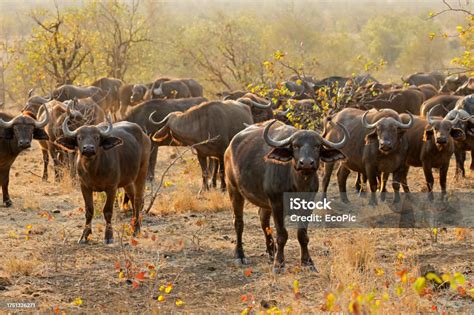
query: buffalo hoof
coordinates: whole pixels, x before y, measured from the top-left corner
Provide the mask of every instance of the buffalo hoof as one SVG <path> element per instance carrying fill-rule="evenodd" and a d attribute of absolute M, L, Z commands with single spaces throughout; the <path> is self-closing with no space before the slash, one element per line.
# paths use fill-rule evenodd
<path fill-rule="evenodd" d="M 349 204 L 350 202 L 347 196 L 347 194 L 343 193 L 340 197 L 342 202 L 346 204 Z"/>
<path fill-rule="evenodd" d="M 434 196 L 432 192 L 429 192 L 428 195 L 428 200 L 431 202 L 435 201 L 434 200 Z"/>
<path fill-rule="evenodd" d="M 241 266 L 248 265 L 249 263 L 249 261 L 244 257 L 240 258 L 238 258 L 234 259 L 234 264 L 237 266 Z"/>
<path fill-rule="evenodd" d="M 112 238 L 105 238 L 104 240 L 104 244 L 107 245 L 112 244 L 114 243 L 114 239 Z"/>
<path fill-rule="evenodd" d="M 319 271 L 315 265 L 314 264 L 310 265 L 306 265 L 302 264 L 302 269 L 305 270 L 309 271 L 310 272 L 319 273 Z"/>
<path fill-rule="evenodd" d="M 140 227 L 139 225 L 135 225 L 133 229 L 133 237 L 138 237 L 140 234 Z"/>
<path fill-rule="evenodd" d="M 359 197 L 364 198 L 365 198 L 367 194 L 366 191 L 361 190 L 360 192 L 359 190 Z"/>
<path fill-rule="evenodd" d="M 13 204 L 11 200 L 9 199 L 4 201 L 4 206 L 8 208 L 12 206 Z"/>
<path fill-rule="evenodd" d="M 285 265 L 284 263 L 274 263 L 273 268 L 272 270 L 274 274 L 280 274 L 285 273 L 286 270 Z"/>
<path fill-rule="evenodd" d="M 400 203 L 401 199 L 399 194 L 395 194 L 394 197 L 393 204 L 397 204 Z"/>
<path fill-rule="evenodd" d="M 386 192 L 381 192 L 380 197 L 380 199 L 383 203 L 386 199 Z"/>
<path fill-rule="evenodd" d="M 88 243 L 88 239 L 91 234 L 92 234 L 92 230 L 89 228 L 85 228 L 81 237 L 78 242 L 78 244 L 86 244 Z"/>

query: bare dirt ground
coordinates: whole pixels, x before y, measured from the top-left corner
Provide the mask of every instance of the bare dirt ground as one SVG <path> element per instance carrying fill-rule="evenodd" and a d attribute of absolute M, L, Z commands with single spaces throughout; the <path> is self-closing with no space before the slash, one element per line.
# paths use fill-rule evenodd
<path fill-rule="evenodd" d="M 5 303 L 20 302 L 34 302 L 41 313 L 97 313 L 222 313 L 319 313 L 325 311 L 396 314 L 401 313 L 473 313 L 474 251 L 472 230 L 450 228 L 446 230 L 416 229 L 310 229 L 310 251 L 320 272 L 315 273 L 299 268 L 299 247 L 294 229 L 289 230 L 290 237 L 286 249 L 287 269 L 284 274 L 274 275 L 265 251 L 264 236 L 260 227 L 256 207 L 246 204 L 244 239 L 244 248 L 250 261 L 248 266 L 236 266 L 233 259 L 234 233 L 231 208 L 227 195 L 216 191 L 197 196 L 201 180 L 196 159 L 190 154 L 176 164 L 165 178 L 164 186 L 150 214 L 144 215 L 142 236 L 133 240 L 128 233 L 129 214 L 117 207 L 114 212 L 115 244 L 106 246 L 102 243 L 104 224 L 101 212 L 103 196 L 96 193 L 96 215 L 93 222 L 93 237 L 90 245 L 77 245 L 84 223 L 83 201 L 79 189 L 70 183 L 41 182 L 41 152 L 36 143 L 33 148 L 22 154 L 14 164 L 10 178 L 10 189 L 14 207 L 0 209 L 0 312 L 33 311 L 7 308 Z M 439 290 L 429 284 L 423 285 L 416 280 L 426 268 L 436 270 L 437 275 L 446 274 L 444 281 L 452 283 Z M 457 182 L 452 181 L 454 163 L 452 163 L 449 179 L 450 191 L 473 191 L 474 173 Z M 158 182 L 163 171 L 171 161 L 176 148 L 162 148 L 156 170 Z M 424 185 L 421 169 L 411 170 L 410 181 L 413 191 L 420 191 Z M 333 179 L 329 195 L 336 198 L 337 190 Z M 367 199 L 358 199 L 352 194 L 352 201 L 366 203 Z"/>

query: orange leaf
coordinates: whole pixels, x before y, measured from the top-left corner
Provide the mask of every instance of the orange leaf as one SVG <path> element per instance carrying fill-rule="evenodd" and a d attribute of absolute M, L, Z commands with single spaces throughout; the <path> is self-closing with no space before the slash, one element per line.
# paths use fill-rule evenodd
<path fill-rule="evenodd" d="M 138 243 L 138 241 L 133 238 L 131 238 L 131 244 L 132 246 L 136 246 Z"/>
<path fill-rule="evenodd" d="M 151 238 L 152 241 L 156 241 L 156 235 L 152 235 Z"/>
<path fill-rule="evenodd" d="M 145 278 L 145 272 L 141 272 L 139 273 L 134 277 L 139 280 L 144 280 Z"/>
<path fill-rule="evenodd" d="M 58 306 L 55 306 L 53 309 L 55 315 L 56 315 L 60 314 L 60 310 Z"/>
<path fill-rule="evenodd" d="M 247 278 L 248 276 L 249 278 L 252 273 L 252 268 L 251 267 L 247 268 L 244 272 L 244 274 Z"/>
<path fill-rule="evenodd" d="M 247 299 L 247 295 L 241 295 L 241 301 L 245 303 L 246 301 L 247 303 L 248 297 Z"/>
<path fill-rule="evenodd" d="M 120 270 L 121 268 L 121 266 L 120 262 L 116 261 L 118 262 L 115 262 L 115 268 L 116 270 Z"/>
<path fill-rule="evenodd" d="M 132 285 L 135 289 L 139 287 L 139 283 L 135 281 L 134 282 L 133 280 Z"/>

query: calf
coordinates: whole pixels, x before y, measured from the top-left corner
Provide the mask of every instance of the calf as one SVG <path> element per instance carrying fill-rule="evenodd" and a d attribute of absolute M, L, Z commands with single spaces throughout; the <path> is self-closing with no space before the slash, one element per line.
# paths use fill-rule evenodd
<path fill-rule="evenodd" d="M 244 226 L 243 211 L 245 198 L 259 208 L 261 226 L 265 235 L 267 251 L 274 262 L 273 272 L 280 272 L 284 267 L 284 249 L 288 236 L 284 221 L 283 192 L 318 192 L 319 182 L 317 172 L 320 160 L 330 163 L 345 157 L 339 150 L 348 142 L 349 136 L 348 131 L 341 127 L 344 133 L 343 139 L 336 143 L 327 140 L 314 131 L 297 129 L 279 122 L 277 127 L 274 121 L 251 126 L 235 135 L 225 153 L 225 170 L 229 196 L 231 200 L 234 213 L 234 224 L 237 241 L 235 249 L 235 257 L 239 263 L 246 263 L 242 242 L 242 235 Z M 298 238 L 301 248 L 301 265 L 315 269 L 314 264 L 310 256 L 307 245 L 309 241 L 306 228 L 298 228 Z M 270 227 L 270 217 L 273 217 L 277 235 L 276 246 L 272 236 L 268 231 Z"/>
<path fill-rule="evenodd" d="M 30 147 L 32 139 L 41 140 L 47 140 L 48 136 L 43 129 L 47 124 L 49 120 L 49 113 L 46 109 L 44 117 L 41 121 L 37 121 L 34 115 L 28 112 L 24 112 L 14 117 L 4 113 L 0 113 L 0 181 L 2 186 L 3 200 L 3 205 L 9 208 L 12 204 L 9 194 L 9 175 L 10 169 L 17 156 L 24 150 Z"/>
<path fill-rule="evenodd" d="M 94 213 L 93 192 L 105 192 L 107 197 L 103 210 L 104 217 L 106 222 L 105 235 L 105 244 L 113 243 L 112 219 L 114 202 L 118 188 L 123 187 L 127 196 L 131 201 L 133 210 L 132 229 L 135 236 L 140 232 L 140 215 L 143 205 L 143 197 L 150 151 L 150 140 L 138 125 L 130 122 L 119 122 L 112 125 L 111 116 L 107 115 L 107 126 L 100 125 L 83 126 L 73 131 L 68 127 L 69 117 L 65 119 L 62 125 L 64 136 L 56 140 L 56 143 L 71 151 L 78 151 L 76 166 L 86 210 L 86 218 L 85 227 L 79 243 L 87 243 L 89 236 L 92 232 L 91 224 Z"/>

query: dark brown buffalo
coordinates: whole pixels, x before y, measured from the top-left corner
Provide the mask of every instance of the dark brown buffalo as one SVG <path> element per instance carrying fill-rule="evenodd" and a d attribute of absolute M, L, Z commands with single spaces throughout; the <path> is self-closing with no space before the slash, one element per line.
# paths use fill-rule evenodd
<path fill-rule="evenodd" d="M 145 100 L 149 100 L 151 98 L 151 94 L 147 93 L 151 88 L 153 85 L 153 83 L 148 83 L 146 84 L 137 84 L 133 85 L 132 90 L 132 96 L 131 94 L 130 100 L 131 104 L 136 104 L 141 102 Z"/>
<path fill-rule="evenodd" d="M 34 114 L 36 116 L 38 112 L 40 107 L 44 104 L 45 104 L 51 100 L 50 96 L 46 97 L 41 96 L 37 95 L 32 95 L 34 91 L 34 89 L 30 89 L 28 93 L 28 97 L 27 101 L 25 105 L 21 111 L 24 112 L 30 112 Z"/>
<path fill-rule="evenodd" d="M 455 94 L 458 95 L 466 96 L 472 94 L 474 94 L 474 77 L 469 77 L 466 82 L 455 91 Z"/>
<path fill-rule="evenodd" d="M 120 88 L 124 83 L 120 80 L 115 78 L 111 78 L 103 77 L 90 84 L 99 88 L 104 92 L 106 96 L 104 101 L 107 102 L 106 108 L 110 110 L 114 114 L 119 111 L 120 105 L 120 96 L 119 92 Z"/>
<path fill-rule="evenodd" d="M 349 142 L 341 151 L 348 157 L 340 166 L 337 172 L 337 176 L 340 195 L 343 202 L 348 203 L 346 188 L 346 182 L 351 170 L 357 172 L 368 178 L 371 192 L 370 205 L 377 204 L 375 193 L 377 189 L 377 178 L 380 173 L 393 174 L 393 188 L 395 192 L 394 203 L 400 202 L 399 190 L 401 177 L 404 173 L 405 163 L 408 147 L 405 131 L 413 126 L 413 118 L 407 123 L 403 123 L 398 113 L 390 109 L 364 111 L 357 109 L 347 108 L 336 114 L 332 119 L 346 128 L 350 134 Z M 326 163 L 323 181 L 323 191 L 325 195 L 334 166 L 334 163 Z M 337 131 L 332 128 L 328 128 L 325 138 L 332 141 L 337 137 Z M 382 186 L 381 191 L 385 193 L 386 187 Z M 385 194 L 380 195 L 383 199 Z"/>
<path fill-rule="evenodd" d="M 14 117 L 5 113 L 0 113 L 0 179 L 2 187 L 3 199 L 3 205 L 9 208 L 12 204 L 9 194 L 9 175 L 10 169 L 16 158 L 22 151 L 30 147 L 32 139 L 41 140 L 47 140 L 48 136 L 43 129 L 49 121 L 49 115 L 47 110 L 43 120 L 37 121 L 34 115 L 28 112 L 24 112 Z"/>
<path fill-rule="evenodd" d="M 421 107 L 420 112 L 420 117 L 426 117 L 428 113 L 431 109 L 436 108 L 432 113 L 433 116 L 439 116 L 444 117 L 448 112 L 454 108 L 457 101 L 462 98 L 461 96 L 451 95 L 438 95 L 424 102 Z M 436 106 L 440 104 L 442 106 Z"/>
<path fill-rule="evenodd" d="M 443 85 L 442 86 L 439 91 L 441 93 L 450 93 L 454 92 L 468 80 L 468 78 L 466 75 L 462 75 L 456 74 L 458 75 L 453 75 L 446 77 L 446 78 Z"/>
<path fill-rule="evenodd" d="M 445 76 L 443 74 L 436 72 L 425 73 L 419 72 L 420 73 L 416 73 L 409 76 L 405 79 L 402 77 L 402 81 L 410 85 L 414 85 L 417 86 L 425 84 L 429 84 L 433 85 L 436 89 L 440 89 L 441 85 L 443 84 L 445 80 Z"/>
<path fill-rule="evenodd" d="M 119 90 L 120 106 L 120 117 L 122 118 L 125 116 L 126 112 L 129 107 L 138 104 L 131 101 L 131 98 L 133 94 L 133 86 L 135 85 L 129 84 L 125 84 L 127 85 L 122 85 Z"/>
<path fill-rule="evenodd" d="M 216 94 L 217 97 L 221 97 L 224 100 L 237 100 L 237 99 L 242 97 L 249 92 L 241 90 L 236 90 L 238 91 L 228 91 L 220 92 Z"/>
<path fill-rule="evenodd" d="M 444 119 L 441 117 L 435 117 L 431 114 L 437 109 L 432 107 L 426 119 L 418 117 L 414 118 L 414 125 L 406 133 L 408 141 L 408 152 L 406 161 L 407 167 L 402 179 L 402 184 L 406 192 L 409 192 L 407 181 L 408 168 L 411 166 L 416 167 L 422 167 L 424 174 L 428 191 L 428 198 L 433 201 L 433 189 L 434 181 L 432 169 L 439 169 L 439 177 L 442 194 L 442 199 L 446 194 L 446 183 L 450 160 L 454 152 L 454 140 L 462 140 L 465 138 L 464 130 L 454 127 L 459 120 L 458 116 L 452 121 Z"/>
<path fill-rule="evenodd" d="M 159 128 L 149 120 L 149 116 L 154 112 L 154 118 L 160 120 L 166 117 L 169 113 L 179 111 L 185 111 L 194 106 L 202 103 L 208 101 L 206 98 L 200 97 L 198 98 L 191 98 L 171 100 L 150 100 L 134 107 L 132 109 L 123 119 L 125 121 L 133 122 L 139 125 L 144 131 L 147 134 L 151 137 Z M 152 141 L 149 168 L 147 175 L 147 180 L 154 181 L 155 168 L 158 151 L 158 145 Z"/>
<path fill-rule="evenodd" d="M 71 151 L 78 151 L 76 165 L 81 189 L 85 204 L 86 216 L 85 228 L 78 243 L 87 243 L 92 230 L 91 224 L 94 212 L 93 192 L 105 192 L 107 197 L 103 210 L 104 217 L 106 222 L 104 243 L 108 244 L 113 243 L 113 231 L 112 224 L 113 208 L 117 190 L 123 187 L 132 204 L 133 214 L 132 229 L 135 236 L 140 232 L 140 213 L 142 209 L 145 184 L 151 145 L 150 140 L 138 125 L 128 122 L 120 122 L 112 124 L 110 116 L 107 116 L 107 125 L 94 126 L 94 125 L 83 126 L 73 131 L 68 128 L 69 118 L 65 119 L 62 126 L 64 136 L 56 140 L 56 143 Z"/>
<path fill-rule="evenodd" d="M 463 130 L 466 136 L 464 140 L 460 141 L 455 141 L 456 172 L 457 175 L 465 176 L 465 170 L 464 165 L 466 158 L 466 151 L 471 151 L 471 162 L 470 169 L 474 171 L 474 96 L 471 95 L 460 99 L 457 103 L 454 110 L 451 111 L 446 115 L 446 119 L 451 120 L 455 119 L 455 115 L 459 115 L 459 121 L 455 126 Z"/>
<path fill-rule="evenodd" d="M 180 80 L 185 84 L 186 84 L 190 92 L 191 97 L 202 97 L 203 95 L 203 89 L 202 85 L 197 82 L 196 80 L 188 78 L 182 78 L 178 80 Z"/>
<path fill-rule="evenodd" d="M 173 112 L 166 116 L 162 121 L 158 122 L 153 120 L 154 115 L 150 115 L 150 120 L 160 128 L 154 135 L 152 139 L 160 146 L 173 144 L 178 145 L 191 146 L 209 139 L 214 139 L 206 143 L 195 147 L 202 172 L 202 190 L 208 190 L 208 167 L 207 158 L 217 158 L 219 161 L 219 165 L 221 181 L 221 189 L 225 189 L 224 159 L 223 158 L 225 150 L 234 136 L 245 127 L 244 124 L 252 124 L 253 121 L 250 109 L 247 105 L 234 101 L 212 101 L 195 106 L 184 112 Z"/>
<path fill-rule="evenodd" d="M 354 107 L 357 107 L 363 109 L 382 109 L 386 108 L 394 110 L 399 113 L 409 112 L 415 115 L 420 115 L 420 108 L 424 100 L 424 97 L 422 92 L 416 89 L 409 89 L 397 89 L 388 91 L 377 95 L 373 98 L 359 101 Z"/>
<path fill-rule="evenodd" d="M 161 81 L 158 85 L 156 81 L 150 89 L 151 93 L 151 98 L 154 99 L 161 98 L 172 99 L 187 98 L 191 97 L 191 93 L 187 85 L 182 81 L 178 79 L 174 79 L 176 80 Z"/>
<path fill-rule="evenodd" d="M 52 93 L 52 99 L 62 102 L 69 100 L 77 99 L 81 99 L 90 97 L 95 103 L 99 104 L 104 111 L 109 111 L 108 104 L 106 100 L 108 93 L 105 92 L 100 88 L 93 86 L 88 86 L 84 87 L 72 85 L 62 85 L 54 90 Z"/>
<path fill-rule="evenodd" d="M 104 121 L 104 111 L 90 98 L 77 100 L 76 99 L 63 102 L 53 101 L 46 104 L 51 114 L 51 118 L 45 128 L 45 130 L 49 137 L 49 141 L 39 141 L 43 156 L 43 173 L 42 180 L 48 181 L 48 170 L 49 158 L 53 159 L 53 164 L 56 182 L 62 179 L 62 172 L 61 167 L 65 166 L 69 167 L 71 177 L 75 176 L 75 169 L 73 164 L 74 154 L 65 152 L 54 141 L 64 135 L 61 127 L 66 117 L 69 117 L 68 126 L 71 130 L 75 130 L 81 126 L 90 124 L 94 125 Z M 39 111 L 39 117 L 41 118 L 45 115 L 44 111 Z"/>
<path fill-rule="evenodd" d="M 285 265 L 284 256 L 284 247 L 288 238 L 288 233 L 285 227 L 284 216 L 283 193 L 288 192 L 317 192 L 319 187 L 318 170 L 320 161 L 333 163 L 338 160 L 343 159 L 344 155 L 339 151 L 347 142 L 349 138 L 348 132 L 343 128 L 344 137 L 336 143 L 330 142 L 314 131 L 308 130 L 301 130 L 274 121 L 250 126 L 236 135 L 231 142 L 225 153 L 225 167 L 228 190 L 234 213 L 234 225 L 236 234 L 235 259 L 242 264 L 247 263 L 244 253 L 242 241 L 242 235 L 244 226 L 243 213 L 245 199 L 259 207 L 260 222 L 265 236 L 267 252 L 274 261 L 273 268 L 274 272 L 282 271 Z M 309 240 L 306 228 L 299 228 L 297 234 L 301 249 L 301 264 L 315 270 L 314 264 L 308 250 Z M 277 235 L 276 244 L 269 230 L 271 217 L 273 217 Z"/>
<path fill-rule="evenodd" d="M 434 97 L 438 95 L 438 91 L 437 90 L 433 85 L 429 84 L 423 84 L 419 86 L 416 88 L 422 92 L 424 97 L 424 101 L 425 101 Z"/>
<path fill-rule="evenodd" d="M 246 105 L 251 109 L 251 111 L 254 123 L 262 122 L 273 118 L 272 102 L 263 98 L 251 93 L 247 93 L 242 97 L 237 99 L 237 101 Z"/>

